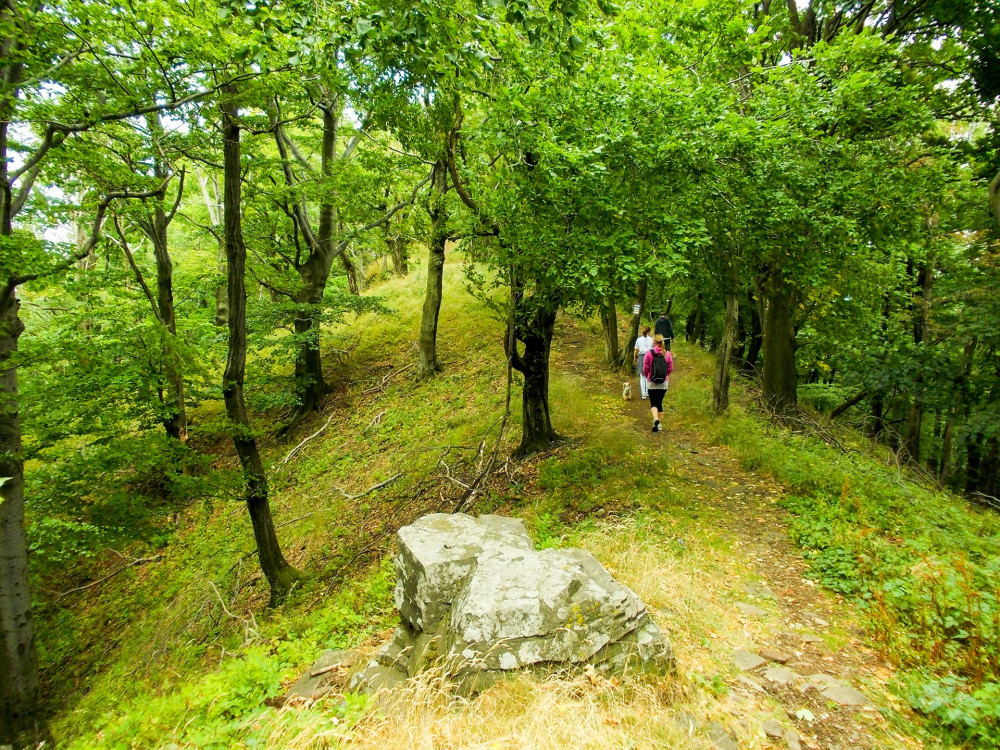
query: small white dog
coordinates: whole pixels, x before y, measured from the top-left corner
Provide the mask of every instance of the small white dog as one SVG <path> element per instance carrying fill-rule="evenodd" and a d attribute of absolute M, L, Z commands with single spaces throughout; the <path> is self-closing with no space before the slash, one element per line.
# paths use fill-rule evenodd
<path fill-rule="evenodd" d="M 623 385 L 622 396 L 624 400 L 628 401 L 632 400 L 632 395 L 631 386 L 630 382 L 624 382 Z"/>

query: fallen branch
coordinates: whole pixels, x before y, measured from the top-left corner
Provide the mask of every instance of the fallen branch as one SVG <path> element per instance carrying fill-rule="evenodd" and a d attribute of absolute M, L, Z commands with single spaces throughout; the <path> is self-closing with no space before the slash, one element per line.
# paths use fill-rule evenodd
<path fill-rule="evenodd" d="M 401 471 L 386 480 L 370 487 L 362 492 L 357 494 L 350 494 L 340 488 L 333 488 L 342 494 L 345 499 L 350 500 L 357 500 L 390 484 L 402 476 Z"/>
<path fill-rule="evenodd" d="M 88 584 L 71 589 L 56 596 L 53 601 L 57 602 L 69 595 L 75 593 L 91 588 L 107 581 L 129 568 L 139 565 L 157 561 L 163 558 L 163 554 L 155 556 L 133 560 L 110 574 Z"/>
<path fill-rule="evenodd" d="M 341 663 L 336 663 L 338 664 L 333 664 L 314 671 L 310 671 L 310 677 L 317 677 L 342 668 L 345 666 Z"/>
<path fill-rule="evenodd" d="M 362 392 L 363 395 L 384 391 L 387 384 L 392 378 L 409 370 L 415 366 L 415 362 L 402 368 L 394 369 L 384 377 L 380 383 Z"/>
<path fill-rule="evenodd" d="M 512 360 L 508 356 L 507 365 L 507 375 L 505 408 L 496 442 L 485 467 L 467 488 L 452 512 L 457 513 L 462 511 L 475 497 L 484 481 L 493 471 L 499 453 L 508 419 L 511 412 L 512 366 Z M 482 453 L 486 438 L 480 445 L 478 461 L 482 461 Z M 503 466 L 504 471 L 507 472 L 508 459 Z"/>
<path fill-rule="evenodd" d="M 288 463 L 305 444 L 317 437 L 321 434 L 328 428 L 332 421 L 334 414 L 331 414 L 324 425 L 318 430 L 301 441 L 296 447 L 292 449 L 278 465 L 280 467 Z M 274 472 L 277 472 L 277 467 Z"/>
<path fill-rule="evenodd" d="M 830 415 L 830 419 L 835 419 L 842 414 L 855 405 L 861 402 L 868 394 L 867 389 L 861 391 L 857 394 L 844 402 L 832 411 Z"/>

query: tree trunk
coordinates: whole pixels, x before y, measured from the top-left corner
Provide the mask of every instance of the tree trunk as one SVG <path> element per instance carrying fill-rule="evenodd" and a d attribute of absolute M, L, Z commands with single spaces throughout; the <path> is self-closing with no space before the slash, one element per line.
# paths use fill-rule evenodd
<path fill-rule="evenodd" d="M 963 346 L 963 364 L 955 383 L 955 400 L 947 416 L 942 439 L 941 460 L 938 475 L 939 481 L 943 484 L 949 482 L 953 477 L 953 456 L 954 434 L 955 427 L 960 415 L 964 412 L 967 420 L 968 414 L 966 394 L 968 380 L 971 376 L 975 353 L 978 343 L 978 338 L 974 336 Z"/>
<path fill-rule="evenodd" d="M 871 437 L 878 438 L 883 434 L 885 427 L 884 397 L 882 391 L 878 391 L 871 396 L 871 412 L 872 420 L 870 430 Z"/>
<path fill-rule="evenodd" d="M 750 328 L 748 349 L 740 365 L 741 371 L 747 374 L 757 371 L 760 354 L 763 342 L 761 305 L 759 300 L 756 299 L 751 291 L 748 296 L 750 315 Z"/>
<path fill-rule="evenodd" d="M 606 362 L 613 367 L 619 362 L 621 355 L 618 331 L 618 322 L 616 306 L 613 299 L 609 298 L 601 305 L 600 312 L 604 336 Z"/>
<path fill-rule="evenodd" d="M 360 288 L 357 269 L 353 261 L 349 256 L 346 250 L 339 255 L 340 256 L 347 278 L 349 291 L 351 295 L 360 296 Z"/>
<path fill-rule="evenodd" d="M 183 366 L 176 344 L 176 320 L 172 284 L 172 261 L 169 253 L 168 236 L 168 227 L 172 218 L 165 210 L 161 200 L 157 200 L 142 227 L 152 243 L 157 275 L 157 289 L 156 300 L 160 321 L 167 330 L 164 334 L 161 347 L 165 389 L 162 397 L 165 410 L 162 420 L 167 436 L 182 442 L 187 441 L 187 426 L 184 396 L 184 379 Z M 158 153 L 159 144 L 155 142 L 164 135 L 159 114 L 149 114 L 146 119 L 153 141 L 154 153 Z M 166 179 L 169 170 L 160 156 L 154 156 L 154 174 L 159 179 Z M 183 174 L 178 189 L 183 191 Z"/>
<path fill-rule="evenodd" d="M 16 749 L 33 747 L 52 738 L 41 706 L 37 655 L 29 589 L 27 539 L 25 527 L 23 487 L 24 463 L 19 415 L 17 345 L 24 326 L 19 316 L 17 285 L 18 269 L 6 265 L 15 255 L 13 244 L 14 196 L 9 173 L 11 163 L 8 141 L 13 105 L 24 70 L 14 50 L 21 44 L 17 19 L 23 11 L 11 0 L 0 5 L 0 78 L 4 80 L 5 94 L 0 101 L 0 241 L 4 250 L 0 254 L 0 746 L 9 746 Z"/>
<path fill-rule="evenodd" d="M 387 237 L 386 243 L 389 248 L 393 263 L 393 270 L 396 275 L 405 277 L 409 273 L 408 264 L 408 244 L 405 237 L 398 235 Z"/>
<path fill-rule="evenodd" d="M 535 309 L 528 320 L 515 326 L 517 338 L 524 343 L 523 356 L 516 353 L 516 342 L 511 364 L 524 376 L 522 395 L 522 440 L 514 455 L 520 457 L 547 450 L 557 438 L 551 424 L 549 408 L 549 359 L 556 315 L 556 309 L 545 306 Z"/>
<path fill-rule="evenodd" d="M 18 313 L 19 302 L 12 291 L 0 300 L 0 428 L 0 559 L 0 746 L 33 747 L 50 736 L 41 710 L 37 654 L 35 644 L 28 577 L 27 542 L 24 519 L 23 488 L 23 460 L 18 400 L 16 354 L 17 340 L 24 327 Z M 3 269 L 5 276 L 13 275 L 11 269 Z M 10 241 L 10 233 L 5 232 L 2 239 Z"/>
<path fill-rule="evenodd" d="M 966 439 L 966 463 L 965 490 L 967 494 L 971 494 L 979 490 L 981 479 L 982 458 L 984 438 L 982 433 L 968 435 Z"/>
<path fill-rule="evenodd" d="M 729 402 L 730 373 L 739 322 L 739 304 L 736 294 L 728 294 L 726 300 L 726 310 L 722 340 L 717 352 L 715 371 L 713 381 L 713 405 L 715 414 L 720 415 L 728 410 Z"/>
<path fill-rule="evenodd" d="M 929 339 L 929 324 L 930 302 L 933 280 L 933 270 L 926 262 L 919 266 L 916 279 L 917 289 L 912 306 L 914 313 L 913 327 L 914 341 L 919 356 L 924 354 L 924 346 Z M 921 457 L 921 439 L 923 408 L 921 397 L 922 372 L 918 370 L 916 377 L 916 386 L 907 409 L 906 428 L 900 447 L 900 451 L 904 459 L 918 463 Z"/>
<path fill-rule="evenodd" d="M 632 360 L 636 341 L 638 337 L 642 315 L 645 310 L 648 282 L 644 280 L 637 284 L 636 294 L 633 303 L 633 311 L 629 320 L 627 342 L 620 355 L 620 368 L 625 369 L 633 369 Z M 637 304 L 639 309 L 638 313 L 634 312 Z"/>
<path fill-rule="evenodd" d="M 233 441 L 243 469 L 245 485 L 245 498 L 253 527 L 259 562 L 270 587 L 270 606 L 276 606 L 283 601 L 300 574 L 286 562 L 279 544 L 270 510 L 266 476 L 246 409 L 243 395 L 246 355 L 246 299 L 245 276 L 246 249 L 242 233 L 241 199 L 240 140 L 237 105 L 231 99 L 222 105 L 225 178 L 224 195 L 224 221 L 228 271 L 227 278 L 229 313 L 229 338 L 226 364 L 223 376 L 223 393 L 227 414 L 234 427 Z M 230 85 L 223 92 L 231 97 L 234 93 Z"/>
<path fill-rule="evenodd" d="M 798 377 L 795 358 L 796 340 L 792 301 L 781 271 L 773 268 L 768 275 L 763 286 L 765 304 L 763 326 L 763 364 L 762 383 L 765 405 L 776 414 L 783 415 L 793 412 L 797 406 L 797 381 Z"/>
<path fill-rule="evenodd" d="M 445 204 L 447 166 L 443 158 L 435 164 L 432 181 L 433 186 L 430 209 L 431 225 L 431 236 L 427 272 L 427 285 L 419 336 L 419 360 L 417 372 L 417 379 L 424 379 L 432 376 L 441 370 L 437 354 L 437 330 L 443 291 L 443 277 L 445 258 L 445 246 L 447 238 L 447 215 Z"/>
<path fill-rule="evenodd" d="M 314 232 L 303 202 L 297 203 L 291 213 L 308 249 L 305 261 L 296 263 L 294 268 L 299 277 L 300 289 L 292 296 L 298 306 L 293 324 L 298 343 L 295 365 L 295 386 L 298 405 L 290 420 L 279 431 L 279 435 L 286 435 L 317 409 L 329 389 L 323 376 L 321 341 L 321 322 L 323 299 L 336 251 L 333 236 L 336 214 L 333 191 L 325 190 L 321 195 L 318 230 Z M 321 173 L 325 179 L 331 175 L 336 156 L 337 122 L 338 112 L 333 101 L 324 101 L 321 107 L 323 118 L 323 134 L 321 148 Z M 286 183 L 290 188 L 296 184 L 290 167 L 285 136 L 280 127 L 276 127 L 274 134 L 277 147 L 282 160 Z M 352 292 L 357 294 L 357 279 L 352 274 L 353 268 L 346 253 L 346 247 L 342 247 L 340 254 L 348 274 L 349 284 L 353 284 Z"/>
<path fill-rule="evenodd" d="M 941 455 L 937 474 L 939 482 L 946 484 L 951 479 L 952 465 L 952 456 L 954 441 L 955 415 L 956 411 L 950 410 L 947 415 L 942 436 Z"/>

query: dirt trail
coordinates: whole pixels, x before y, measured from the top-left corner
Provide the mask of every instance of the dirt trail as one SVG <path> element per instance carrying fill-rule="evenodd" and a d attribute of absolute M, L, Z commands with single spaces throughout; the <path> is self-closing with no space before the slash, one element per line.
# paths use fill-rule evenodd
<path fill-rule="evenodd" d="M 674 372 L 664 406 L 664 432 L 651 433 L 652 419 L 647 401 L 638 400 L 637 383 L 632 384 L 634 400 L 622 402 L 623 415 L 652 450 L 667 457 L 677 482 L 695 486 L 713 529 L 731 545 L 732 552 L 751 573 L 739 591 L 732 592 L 732 607 L 754 634 L 752 655 L 762 657 L 759 665 L 735 644 L 712 643 L 713 652 L 727 660 L 726 678 L 732 705 L 746 707 L 730 717 L 738 725 L 759 710 L 782 708 L 798 735 L 772 737 L 756 748 L 804 747 L 828 750 L 886 747 L 887 736 L 895 747 L 922 747 L 922 742 L 896 732 L 880 709 L 905 714 L 909 710 L 884 688 L 894 669 L 866 644 L 866 635 L 850 603 L 804 578 L 808 565 L 788 535 L 788 514 L 778 503 L 788 489 L 769 477 L 745 470 L 727 447 L 709 444 L 697 427 L 675 426 L 673 397 L 683 388 L 712 388 L 706 372 L 689 372 L 682 365 Z M 607 392 L 621 393 L 624 374 L 608 373 L 598 377 Z M 748 660 L 742 668 L 733 663 L 742 656 Z M 866 705 L 849 705 L 865 699 Z"/>

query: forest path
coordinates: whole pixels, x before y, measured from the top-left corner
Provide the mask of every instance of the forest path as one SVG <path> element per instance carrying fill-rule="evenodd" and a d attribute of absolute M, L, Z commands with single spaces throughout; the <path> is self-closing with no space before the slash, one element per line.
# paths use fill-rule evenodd
<path fill-rule="evenodd" d="M 581 375 L 586 359 L 592 360 L 584 387 L 605 400 L 610 392 L 652 473 L 667 464 L 665 483 L 670 491 L 669 507 L 660 506 L 658 514 L 692 540 L 714 545 L 736 574 L 722 584 L 721 604 L 738 623 L 711 636 L 706 643 L 681 645 L 681 668 L 684 672 L 684 649 L 693 663 L 718 669 L 727 695 L 704 716 L 692 717 L 692 731 L 720 737 L 712 747 L 811 748 L 842 750 L 858 748 L 924 747 L 893 718 L 906 716 L 910 710 L 887 689 L 895 669 L 867 643 L 867 635 L 852 604 L 804 577 L 809 566 L 789 536 L 789 513 L 778 503 L 789 491 L 771 477 L 744 468 L 727 446 L 714 443 L 705 394 L 711 394 L 710 358 L 683 345 L 664 403 L 663 432 L 653 433 L 648 401 L 638 399 L 638 381 L 631 377 L 633 400 L 622 401 L 622 384 L 629 373 L 610 371 L 586 351 L 571 344 L 558 357 Z M 731 727 L 761 727 L 768 736 L 761 744 L 751 742 L 728 745 L 712 718 L 724 717 Z M 660 624 L 671 632 L 670 611 Z M 705 575 L 714 575 L 706 560 Z"/>

